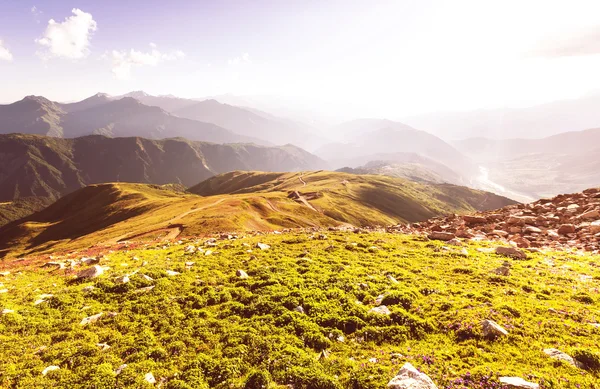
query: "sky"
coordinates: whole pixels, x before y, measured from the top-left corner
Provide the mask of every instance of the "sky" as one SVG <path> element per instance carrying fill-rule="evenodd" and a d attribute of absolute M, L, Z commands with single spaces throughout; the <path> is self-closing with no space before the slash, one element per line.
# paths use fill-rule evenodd
<path fill-rule="evenodd" d="M 229 93 L 244 96 L 274 96 L 286 101 L 306 101 L 363 116 L 397 117 L 427 112 L 527 106 L 557 100 L 575 98 L 600 91 L 600 0 L 560 0 L 284 0 L 159 0 L 0 0 L 0 102 L 8 103 L 32 94 L 41 95 L 56 101 L 76 101 L 100 92 L 116 95 L 135 90 L 193 98 Z"/>

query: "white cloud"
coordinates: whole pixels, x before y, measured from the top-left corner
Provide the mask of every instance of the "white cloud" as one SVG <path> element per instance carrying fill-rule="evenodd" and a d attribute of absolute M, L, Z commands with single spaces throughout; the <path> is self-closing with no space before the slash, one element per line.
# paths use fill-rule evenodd
<path fill-rule="evenodd" d="M 138 51 L 133 49 L 129 51 L 121 51 L 113 50 L 109 55 L 108 53 L 103 56 L 106 58 L 110 58 L 112 62 L 112 72 L 116 79 L 126 80 L 131 77 L 132 68 L 144 66 L 156 66 L 160 63 L 166 61 L 172 61 L 182 59 L 186 56 L 182 51 L 178 50 L 170 53 L 161 53 L 157 48 L 156 44 L 150 43 L 151 50 L 147 52 Z"/>
<path fill-rule="evenodd" d="M 32 6 L 30 10 L 32 15 L 33 15 L 36 22 L 36 23 L 40 23 L 40 16 L 43 12 L 40 10 L 34 5 L 35 6 Z"/>
<path fill-rule="evenodd" d="M 4 44 L 2 40 L 0 40 L 0 61 L 12 61 L 13 57 L 12 53 L 10 52 L 8 48 L 4 46 Z"/>
<path fill-rule="evenodd" d="M 73 16 L 66 18 L 64 22 L 59 23 L 51 19 L 42 37 L 35 42 L 44 47 L 43 51 L 38 52 L 38 55 L 44 59 L 48 59 L 54 57 L 61 57 L 71 59 L 80 59 L 86 57 L 89 53 L 90 39 L 93 32 L 97 30 L 97 24 L 90 13 L 87 13 L 79 9 L 72 9 Z"/>
<path fill-rule="evenodd" d="M 238 65 L 242 63 L 251 63 L 249 53 L 243 53 L 241 56 L 231 59 L 228 60 L 228 64 L 231 65 Z"/>

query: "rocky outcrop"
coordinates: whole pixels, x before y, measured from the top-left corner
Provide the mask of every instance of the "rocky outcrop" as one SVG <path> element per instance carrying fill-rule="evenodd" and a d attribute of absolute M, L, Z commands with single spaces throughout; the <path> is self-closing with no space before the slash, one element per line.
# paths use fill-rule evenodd
<path fill-rule="evenodd" d="M 519 249 L 530 250 L 545 248 L 557 250 L 574 249 L 600 254 L 600 188 L 593 188 L 579 193 L 558 195 L 550 199 L 542 199 L 533 203 L 512 205 L 494 211 L 484 212 L 466 216 L 452 215 L 409 225 L 388 226 L 387 231 L 424 235 L 433 240 L 449 241 L 456 238 L 479 240 L 494 240 Z M 498 249 L 508 254 L 498 253 L 523 260 L 525 252 L 508 251 L 509 248 Z"/>

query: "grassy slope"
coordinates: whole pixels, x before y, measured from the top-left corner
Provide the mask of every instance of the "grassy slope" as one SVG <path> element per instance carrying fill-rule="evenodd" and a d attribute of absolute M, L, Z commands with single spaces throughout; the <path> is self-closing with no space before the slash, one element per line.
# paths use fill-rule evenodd
<path fill-rule="evenodd" d="M 252 372 L 260 371 L 271 377 L 271 388 L 283 388 L 286 383 L 298 388 L 382 388 L 406 360 L 431 376 L 440 388 L 492 388 L 499 375 L 519 376 L 542 384 L 542 388 L 599 388 L 599 373 L 586 372 L 548 358 L 541 350 L 553 346 L 573 355 L 580 349 L 598 353 L 600 329 L 589 324 L 600 322 L 600 257 L 577 257 L 564 253 L 530 254 L 529 261 L 513 261 L 509 278 L 490 274 L 507 259 L 477 251 L 474 245 L 467 246 L 468 258 L 443 249 L 441 243 L 420 242 L 416 237 L 380 233 L 362 234 L 335 232 L 322 241 L 301 233 L 247 237 L 234 241 L 221 241 L 210 256 L 183 253 L 188 242 L 178 245 L 126 249 L 109 253 L 103 264 L 111 268 L 98 280 L 75 284 L 67 274 L 15 262 L 13 272 L 0 280 L 8 291 L 0 296 L 0 307 L 16 311 L 0 317 L 0 386 L 29 388 L 58 387 L 110 388 L 116 387 L 151 387 L 142 380 L 148 371 L 167 380 L 166 388 L 242 388 Z M 493 318 L 510 332 L 508 338 L 492 341 L 481 337 L 480 321 Z M 378 316 L 369 312 L 379 294 L 387 295 L 392 316 Z M 83 318 L 101 312 L 117 312 L 114 318 L 106 316 L 86 328 L 78 324 Z M 114 283 L 115 277 L 139 271 L 126 285 Z M 40 372 L 50 364 L 62 369 L 43 377 Z M 248 249 L 260 241 L 272 245 L 270 250 Z M 235 276 L 236 269 L 244 269 L 251 276 L 245 281 Z M 39 305 L 32 305 L 42 293 L 55 295 Z M 156 286 L 146 293 L 136 293 L 138 287 Z M 117 376 L 113 371 L 125 362 L 128 366 Z M 327 359 L 318 359 L 321 350 L 331 351 Z M 102 352 L 96 344 L 105 342 L 111 347 Z M 168 277 L 165 270 L 176 270 L 182 274 Z M 386 277 L 389 273 L 399 281 L 395 285 Z M 91 293 L 82 291 L 87 285 L 96 287 Z M 143 280 L 141 274 L 150 275 L 155 281 Z M 293 311 L 300 304 L 306 314 Z M 195 264 L 187 271 L 185 265 L 189 260 Z M 84 252 L 71 255 L 77 260 Z"/>
<path fill-rule="evenodd" d="M 420 221 L 431 217 L 454 212 L 469 212 L 475 209 L 473 202 L 493 195 L 453 186 L 426 186 L 403 180 L 379 176 L 365 176 L 327 172 L 273 174 L 273 173 L 242 173 L 259 186 L 248 189 L 249 193 L 230 194 L 205 197 L 166 190 L 151 185 L 114 183 L 90 186 L 67 196 L 42 212 L 25 219 L 10 224 L 0 229 L 0 256 L 14 256 L 33 252 L 76 249 L 102 244 L 111 244 L 147 233 L 168 229 L 181 229 L 185 235 L 254 230 L 271 230 L 284 228 L 337 226 L 343 224 L 358 226 L 395 224 L 402 221 Z M 288 198 L 288 191 L 319 192 L 322 196 L 310 202 L 311 207 Z M 497 207 L 508 204 L 508 200 L 495 196 Z M 275 177 L 276 181 L 259 180 L 264 175 Z M 456 190 L 463 192 L 457 195 Z"/>

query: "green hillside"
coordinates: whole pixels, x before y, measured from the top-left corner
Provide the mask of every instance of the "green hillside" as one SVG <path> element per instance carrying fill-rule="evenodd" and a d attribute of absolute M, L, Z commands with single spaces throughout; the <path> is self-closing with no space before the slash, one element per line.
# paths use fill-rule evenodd
<path fill-rule="evenodd" d="M 51 252 L 55 250 L 80 249 L 96 245 L 112 245 L 120 241 L 159 236 L 173 237 L 218 232 L 269 231 L 286 228 L 345 226 L 384 226 L 405 222 L 422 221 L 431 217 L 452 213 L 464 213 L 512 204 L 511 200 L 487 193 L 450 185 L 423 185 L 396 178 L 328 172 L 277 173 L 235 172 L 216 177 L 191 189 L 197 193 L 205 193 L 210 187 L 212 196 L 201 196 L 152 185 L 119 183 L 92 185 L 64 197 L 43 211 L 0 228 L 0 256 L 15 256 L 36 252 Z"/>

